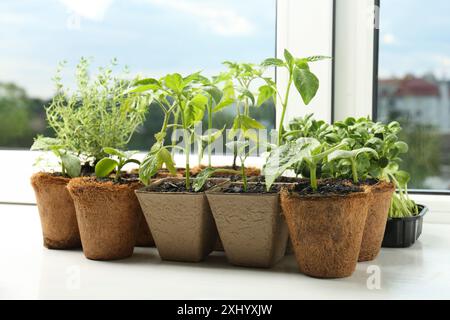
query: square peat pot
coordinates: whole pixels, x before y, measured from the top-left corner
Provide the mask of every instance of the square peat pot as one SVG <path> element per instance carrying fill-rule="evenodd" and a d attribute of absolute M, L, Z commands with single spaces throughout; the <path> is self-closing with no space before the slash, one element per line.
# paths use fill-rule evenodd
<path fill-rule="evenodd" d="M 390 218 L 388 219 L 382 244 L 382 247 L 393 248 L 404 248 L 409 247 L 414 244 L 417 239 L 418 239 L 422 232 L 423 219 L 424 215 L 428 212 L 428 208 L 423 205 L 418 205 L 419 209 L 419 214 L 415 216 L 411 217 L 401 218 Z"/>

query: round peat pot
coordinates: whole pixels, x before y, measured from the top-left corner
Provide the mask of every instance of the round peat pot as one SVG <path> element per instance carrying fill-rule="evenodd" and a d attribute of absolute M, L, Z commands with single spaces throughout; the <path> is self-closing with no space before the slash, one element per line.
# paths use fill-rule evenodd
<path fill-rule="evenodd" d="M 80 235 L 77 222 L 74 204 L 72 199 L 66 187 L 70 180 L 60 175 L 47 173 L 36 173 L 31 178 L 31 183 L 35 193 L 42 229 L 44 246 L 50 249 L 67 249 L 80 248 L 81 244 Z"/>
<path fill-rule="evenodd" d="M 349 276 L 354 272 L 358 258 L 371 195 L 369 191 L 360 189 L 360 192 L 354 192 L 346 194 L 319 194 L 301 195 L 284 188 L 281 194 L 281 203 L 288 227 L 296 258 L 300 271 L 309 276 L 320 278 L 341 278 Z"/>
<path fill-rule="evenodd" d="M 137 190 L 136 193 L 160 255 L 163 260 L 186 262 L 198 262 L 203 260 L 212 251 L 217 240 L 217 231 L 205 193 L 201 192 L 195 193 L 175 189 L 171 191 L 164 187 L 169 186 L 184 185 L 184 179 L 174 178 L 165 178 L 152 183 L 147 187 Z M 211 179 L 210 181 L 213 185 L 224 182 L 224 179 Z"/>
<path fill-rule="evenodd" d="M 99 181 L 95 178 L 77 178 L 71 180 L 67 187 L 74 201 L 84 254 L 88 259 L 97 260 L 113 260 L 122 259 L 132 256 L 136 241 L 137 233 L 142 213 L 134 191 L 141 186 L 139 182 L 116 183 L 111 181 Z"/>
<path fill-rule="evenodd" d="M 372 195 L 369 205 L 368 213 L 365 225 L 358 261 L 362 262 L 365 261 L 370 261 L 376 258 L 380 251 L 386 226 L 386 222 L 388 217 L 389 209 L 395 188 L 394 184 L 382 181 L 381 181 L 376 184 L 368 187 Z"/>
<path fill-rule="evenodd" d="M 415 243 L 420 236 L 422 232 L 423 219 L 424 215 L 428 212 L 428 208 L 422 205 L 418 205 L 420 211 L 418 215 L 410 217 L 400 218 L 388 218 L 386 228 L 382 244 L 383 247 L 392 248 L 404 248 L 409 247 Z"/>
<path fill-rule="evenodd" d="M 227 258 L 231 264 L 248 267 L 270 267 L 276 264 L 285 254 L 288 236 L 287 226 L 282 216 L 279 200 L 279 195 L 276 189 L 273 193 L 265 193 L 265 184 L 248 183 L 248 190 L 257 185 L 263 186 L 262 190 L 254 192 L 228 193 L 235 188 L 242 190 L 242 183 L 225 183 L 206 192 L 209 202 Z"/>

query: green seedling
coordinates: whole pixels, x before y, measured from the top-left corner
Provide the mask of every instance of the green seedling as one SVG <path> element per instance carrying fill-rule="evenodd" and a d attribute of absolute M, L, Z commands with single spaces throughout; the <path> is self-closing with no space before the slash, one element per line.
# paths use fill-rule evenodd
<path fill-rule="evenodd" d="M 59 139 L 38 136 L 35 140 L 30 150 L 35 151 L 49 151 L 53 153 L 59 160 L 61 168 L 61 172 L 64 176 L 68 176 L 72 178 L 80 176 L 81 172 L 81 163 L 78 157 L 64 149 L 64 147 Z"/>
<path fill-rule="evenodd" d="M 110 156 L 103 158 L 95 165 L 95 175 L 100 178 L 109 177 L 114 171 L 115 173 L 114 181 L 120 181 L 122 174 L 122 170 L 125 165 L 132 163 L 140 165 L 140 161 L 132 158 L 138 151 L 127 151 L 127 152 L 108 147 L 104 147 L 103 152 Z"/>
<path fill-rule="evenodd" d="M 133 89 L 132 92 L 151 92 L 159 94 L 156 99 L 161 107 L 167 109 L 167 116 L 156 142 L 151 149 L 140 166 L 140 178 L 143 183 L 148 184 L 152 176 L 164 165 L 175 175 L 175 169 L 172 154 L 168 151 L 168 147 L 164 146 L 164 137 L 169 126 L 183 129 L 184 141 L 184 146 L 182 149 L 185 155 L 185 180 L 186 188 L 190 189 L 191 184 L 190 171 L 190 158 L 191 148 L 193 141 L 195 125 L 203 119 L 208 102 L 208 93 L 202 89 L 205 78 L 198 73 L 183 77 L 177 73 L 169 74 L 159 80 L 151 79 L 145 79 L 140 81 L 137 88 Z M 172 124 L 169 124 L 169 115 L 174 115 Z M 172 150 L 178 148 L 172 141 Z M 173 101 L 169 102 L 169 97 Z"/>
<path fill-rule="evenodd" d="M 290 94 L 291 87 L 294 84 L 302 99 L 305 105 L 309 104 L 315 96 L 319 88 L 319 80 L 315 74 L 310 69 L 309 63 L 331 58 L 324 56 L 315 56 L 303 58 L 295 58 L 286 48 L 284 51 L 284 59 L 272 58 L 264 60 L 260 65 L 265 68 L 272 67 L 283 68 L 287 70 L 288 76 L 287 86 L 284 93 L 280 92 L 276 85 L 271 81 L 267 83 L 263 90 L 269 95 L 277 96 L 280 100 L 281 104 L 281 115 L 278 126 L 279 130 L 277 143 L 279 147 L 283 141 L 283 127 Z"/>

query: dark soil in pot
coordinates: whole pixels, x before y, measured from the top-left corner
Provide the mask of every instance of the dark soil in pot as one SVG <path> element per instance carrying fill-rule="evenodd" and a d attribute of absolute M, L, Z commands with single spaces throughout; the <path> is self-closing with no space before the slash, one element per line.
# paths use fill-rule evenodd
<path fill-rule="evenodd" d="M 382 181 L 379 182 L 367 184 L 372 196 L 369 203 L 369 207 L 359 256 L 358 261 L 370 261 L 376 258 L 380 251 L 388 218 L 389 209 L 395 188 L 394 184 Z"/>
<path fill-rule="evenodd" d="M 284 189 L 281 194 L 281 203 L 288 227 L 300 271 L 307 275 L 320 278 L 340 278 L 350 276 L 355 270 L 360 250 L 364 228 L 371 196 L 370 192 L 359 187 L 347 184 L 342 181 L 328 181 L 319 183 L 319 189 L 314 193 L 308 185 L 298 184 L 293 187 Z"/>
<path fill-rule="evenodd" d="M 145 217 L 153 236 L 161 258 L 165 260 L 187 262 L 197 262 L 203 260 L 212 251 L 217 240 L 217 229 L 213 219 L 209 205 L 204 192 L 192 192 L 186 188 L 184 179 L 171 178 L 167 178 L 156 181 L 149 186 L 136 191 L 137 196 L 141 205 Z M 226 181 L 222 179 L 209 179 L 205 185 L 205 189 Z"/>
<path fill-rule="evenodd" d="M 84 254 L 88 259 L 97 260 L 113 260 L 126 258 L 132 255 L 136 241 L 139 224 L 142 216 L 139 204 L 136 198 L 134 191 L 142 185 L 134 179 L 126 179 L 126 181 L 118 183 L 107 179 L 85 178 L 77 178 L 71 180 L 67 187 L 74 201 Z"/>
<path fill-rule="evenodd" d="M 71 178 L 64 177 L 60 174 L 42 173 L 36 173 L 31 178 L 31 183 L 35 193 L 42 229 L 44 246 L 50 249 L 66 249 L 81 248 L 81 243 L 80 236 L 73 201 L 66 187 Z"/>
<path fill-rule="evenodd" d="M 287 227 L 281 213 L 278 191 L 281 189 L 281 185 L 274 185 L 268 193 L 263 183 L 249 183 L 247 192 L 243 192 L 243 184 L 230 182 L 206 192 L 226 255 L 229 262 L 235 265 L 250 267 L 270 267 L 276 264 L 285 254 L 288 236 Z"/>

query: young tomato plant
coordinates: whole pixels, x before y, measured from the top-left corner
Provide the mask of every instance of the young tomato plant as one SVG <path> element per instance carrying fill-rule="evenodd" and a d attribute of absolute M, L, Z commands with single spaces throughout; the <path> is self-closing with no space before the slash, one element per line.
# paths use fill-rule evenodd
<path fill-rule="evenodd" d="M 199 79 L 202 85 L 202 89 L 205 93 L 208 99 L 206 107 L 207 119 L 207 130 L 206 134 L 196 134 L 196 138 L 198 145 L 198 165 L 200 166 L 204 155 L 204 151 L 207 147 L 208 167 L 212 167 L 212 147 L 214 142 L 222 136 L 226 126 L 219 130 L 213 128 L 213 116 L 216 110 L 229 105 L 233 102 L 227 94 L 227 96 L 220 90 L 218 86 L 224 79 L 220 76 L 216 77 L 213 77 L 213 82 L 206 78 L 201 78 Z"/>
<path fill-rule="evenodd" d="M 109 157 L 102 158 L 95 166 L 95 173 L 97 177 L 102 178 L 109 177 L 112 172 L 115 172 L 115 181 L 120 181 L 122 174 L 122 169 L 126 164 L 133 163 L 140 165 L 140 161 L 131 158 L 139 151 L 122 151 L 112 148 L 106 147 L 102 149 Z"/>
<path fill-rule="evenodd" d="M 264 126 L 250 116 L 250 107 L 260 107 L 264 102 L 270 98 L 260 94 L 257 101 L 251 90 L 255 80 L 262 78 L 264 72 L 252 64 L 248 63 L 237 63 L 227 61 L 223 63 L 228 67 L 228 71 L 220 76 L 222 82 L 224 82 L 223 91 L 223 101 L 213 110 L 216 112 L 233 104 L 236 106 L 236 113 L 231 130 L 228 138 L 233 139 L 237 136 L 237 140 L 251 139 L 257 142 L 257 136 L 254 131 L 256 129 L 264 129 Z M 233 162 L 233 169 L 236 169 L 236 161 L 238 157 L 238 149 L 233 150 L 234 155 Z M 266 81 L 273 81 L 267 78 Z M 275 83 L 271 82 L 272 86 Z"/>
<path fill-rule="evenodd" d="M 61 172 L 64 176 L 75 177 L 80 176 L 81 172 L 81 163 L 78 157 L 67 151 L 59 139 L 38 136 L 35 140 L 30 150 L 35 151 L 51 151 L 59 160 L 61 168 Z"/>
<path fill-rule="evenodd" d="M 175 173 L 175 169 L 173 159 L 167 147 L 164 146 L 164 138 L 166 129 L 170 126 L 176 128 L 181 127 L 183 131 L 184 145 L 183 149 L 185 156 L 185 181 L 186 187 L 189 191 L 191 185 L 190 170 L 190 155 L 194 134 L 194 128 L 196 124 L 202 121 L 208 101 L 207 93 L 202 88 L 202 82 L 206 79 L 197 73 L 184 77 L 177 73 L 169 74 L 159 80 L 154 80 L 145 79 L 149 83 L 141 82 L 141 86 L 133 90 L 134 92 L 157 91 L 159 95 L 156 99 L 161 107 L 167 109 L 167 117 L 164 121 L 162 129 L 157 137 L 157 141 L 152 147 L 150 151 L 145 158 L 140 167 L 140 178 L 144 184 L 148 184 L 152 176 L 165 164 L 172 173 Z M 169 124 L 169 115 L 173 113 L 173 124 Z M 172 150 L 179 147 L 172 144 Z M 169 103 L 169 98 L 174 102 Z"/>
<path fill-rule="evenodd" d="M 286 112 L 289 100 L 290 92 L 293 83 L 294 84 L 302 99 L 305 105 L 308 105 L 315 96 L 319 87 L 319 80 L 315 74 L 310 71 L 309 63 L 318 61 L 331 58 L 330 57 L 320 56 L 315 56 L 303 58 L 295 58 L 286 48 L 284 51 L 284 60 L 276 58 L 271 58 L 264 60 L 261 64 L 262 67 L 272 67 L 285 68 L 288 74 L 288 78 L 286 90 L 284 93 L 280 92 L 277 87 L 272 81 L 268 82 L 266 86 L 261 89 L 269 94 L 278 96 L 281 102 L 281 115 L 278 128 L 279 128 L 277 144 L 281 145 L 283 141 L 283 126 Z"/>

